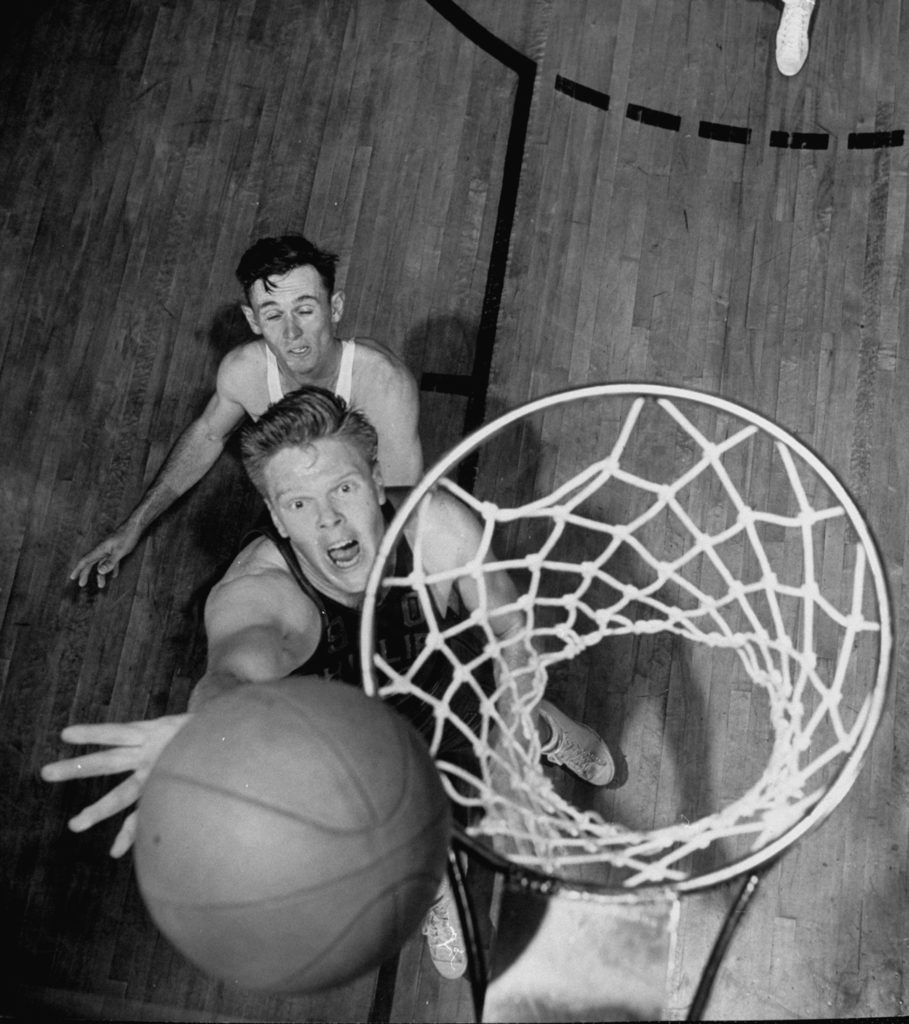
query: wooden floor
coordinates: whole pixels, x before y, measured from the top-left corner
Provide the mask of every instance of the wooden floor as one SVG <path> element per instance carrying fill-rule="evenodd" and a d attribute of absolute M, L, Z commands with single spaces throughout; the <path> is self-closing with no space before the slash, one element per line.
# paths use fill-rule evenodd
<path fill-rule="evenodd" d="M 117 825 L 73 837 L 64 822 L 104 786 L 47 786 L 37 768 L 62 754 L 57 733 L 69 721 L 125 720 L 181 710 L 204 662 L 198 599 L 233 551 L 256 506 L 232 455 L 150 532 L 107 592 L 84 594 L 66 581 L 73 561 L 128 512 L 184 425 L 202 408 L 221 353 L 244 337 L 232 269 L 244 248 L 260 235 L 298 229 L 341 256 L 345 334 L 373 335 L 401 352 L 422 382 L 424 446 L 433 460 L 469 428 L 530 397 L 585 381 L 648 380 L 689 385 L 745 402 L 796 433 L 838 471 L 866 512 L 889 572 L 897 625 L 895 684 L 866 768 L 836 815 L 772 869 L 733 944 L 706 1015 L 712 1019 L 868 1017 L 905 1014 L 909 937 L 909 705 L 905 699 L 907 596 L 903 575 L 909 519 L 909 359 L 900 339 L 909 326 L 905 279 L 909 105 L 909 1 L 818 0 L 808 65 L 792 80 L 776 72 L 772 50 L 780 9 L 768 0 L 372 0 L 34 0 L 21 15 L 5 13 L 0 72 L 0 306 L 0 418 L 3 446 L 0 564 L 0 768 L 3 780 L 4 1011 L 74 1018 L 209 1020 L 471 1020 L 468 982 L 441 982 L 416 937 L 389 968 L 325 995 L 286 1000 L 242 994 L 199 976 L 154 932 L 135 889 L 130 863 L 105 856 Z M 687 899 L 670 976 L 669 1016 L 683 1017 L 725 906 L 722 895 Z"/>

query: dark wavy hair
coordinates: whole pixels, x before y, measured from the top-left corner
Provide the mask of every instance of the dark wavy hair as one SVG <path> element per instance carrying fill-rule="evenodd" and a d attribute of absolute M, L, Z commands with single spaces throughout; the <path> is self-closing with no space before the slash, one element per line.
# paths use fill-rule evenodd
<path fill-rule="evenodd" d="M 247 473 L 259 492 L 265 495 L 264 472 L 265 462 L 280 450 L 293 447 L 303 447 L 323 438 L 334 438 L 348 440 L 359 450 L 371 467 L 377 460 L 378 441 L 375 429 L 363 413 L 350 407 L 342 398 L 325 389 L 314 386 L 305 386 L 288 394 L 268 409 L 257 422 L 246 424 L 241 433 L 240 440 L 242 460 Z"/>
<path fill-rule="evenodd" d="M 281 236 L 258 239 L 243 255 L 236 268 L 236 276 L 244 291 L 248 303 L 250 296 L 250 290 L 255 282 L 261 280 L 266 291 L 271 291 L 270 279 L 285 274 L 298 267 L 311 266 L 317 271 L 330 296 L 334 293 L 336 268 L 338 260 L 336 255 L 320 249 L 301 235 L 286 234 Z"/>

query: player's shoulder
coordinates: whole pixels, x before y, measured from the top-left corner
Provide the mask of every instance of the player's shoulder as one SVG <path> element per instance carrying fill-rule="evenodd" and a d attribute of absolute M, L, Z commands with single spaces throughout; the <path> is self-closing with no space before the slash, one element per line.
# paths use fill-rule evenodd
<path fill-rule="evenodd" d="M 261 371 L 265 366 L 265 359 L 264 342 L 258 339 L 251 339 L 232 348 L 225 353 L 221 360 L 219 367 L 219 372 L 238 373 L 253 371 Z"/>
<path fill-rule="evenodd" d="M 235 347 L 224 355 L 218 367 L 217 378 L 219 390 L 237 399 L 256 397 L 262 388 L 266 369 L 266 360 L 263 341 L 252 340 Z"/>
<path fill-rule="evenodd" d="M 478 516 L 463 499 L 453 493 L 443 484 L 438 484 L 426 492 L 420 502 L 419 516 L 411 514 L 405 527 L 405 534 L 410 540 L 415 533 L 418 518 L 422 521 L 424 541 L 431 548 L 440 552 L 448 551 L 453 553 L 464 548 L 472 549 L 476 546 L 478 531 Z M 411 488 L 386 488 L 386 497 L 396 511 L 401 506 L 411 492 Z"/>
<path fill-rule="evenodd" d="M 457 494 L 452 491 L 451 486 L 443 481 L 435 484 L 427 489 L 420 502 L 423 507 L 423 514 L 438 515 L 473 515 L 467 503 Z M 386 499 L 396 512 L 414 492 L 415 487 L 403 486 L 389 486 L 385 488 Z"/>
<path fill-rule="evenodd" d="M 267 364 L 264 341 L 253 340 L 236 347 L 225 354 L 219 366 L 217 376 L 217 392 L 222 398 L 240 405 L 250 416 L 259 417 L 269 405 L 267 381 Z"/>
<path fill-rule="evenodd" d="M 297 604 L 296 598 L 305 598 L 273 541 L 263 535 L 249 543 L 237 554 L 223 576 L 210 593 L 209 604 L 212 608 L 241 603 L 249 608 L 262 605 L 277 606 L 290 602 Z"/>
<path fill-rule="evenodd" d="M 378 378 L 383 380 L 412 381 L 413 376 L 403 359 L 387 346 L 371 338 L 357 337 L 350 340 L 356 345 L 354 367 L 354 379 L 360 379 L 374 381 Z"/>

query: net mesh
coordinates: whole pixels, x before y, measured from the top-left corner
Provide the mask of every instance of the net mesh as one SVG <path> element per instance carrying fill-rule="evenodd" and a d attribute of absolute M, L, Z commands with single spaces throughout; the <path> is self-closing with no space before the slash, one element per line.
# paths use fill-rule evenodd
<path fill-rule="evenodd" d="M 687 883 L 743 866 L 841 798 L 876 725 L 886 681 L 890 642 L 886 590 L 874 545 L 848 494 L 819 460 L 777 427 L 729 403 L 673 388 L 631 393 L 606 387 L 555 396 L 461 446 L 416 488 L 384 539 L 365 603 L 366 687 L 384 698 L 407 695 L 430 703 L 435 721 L 431 745 L 450 797 L 464 809 L 470 835 L 525 867 L 574 878 L 603 879 L 625 887 Z M 628 777 L 635 794 L 648 772 L 655 791 L 637 802 L 649 809 L 638 821 L 611 792 L 592 804 L 544 761 L 531 712 L 543 696 L 574 707 L 573 690 L 584 689 L 586 707 L 608 708 L 616 683 L 624 685 L 622 720 L 609 725 L 627 749 Z M 482 524 L 482 544 L 465 564 L 437 572 L 424 571 L 433 541 L 426 511 L 440 488 L 470 507 Z M 391 666 L 376 649 L 369 630 L 376 602 L 396 592 L 414 595 L 429 626 L 425 646 L 410 667 Z M 526 623 L 520 635 L 496 636 L 489 581 L 504 569 L 517 586 L 513 607 Z M 670 686 L 659 692 L 658 738 L 632 725 L 652 691 L 636 702 L 624 676 L 636 674 L 638 691 L 666 672 L 659 651 L 671 650 Z M 452 466 L 497 434 L 479 474 L 495 481 L 496 502 L 466 490 L 449 477 Z M 697 795 L 684 804 L 676 777 L 654 769 L 653 758 L 664 761 L 675 729 L 675 758 L 696 760 Z M 455 625 L 442 621 L 436 596 L 467 583 L 475 594 L 474 610 Z M 422 664 L 440 652 L 450 667 L 450 683 L 430 697 L 414 682 Z M 464 735 L 476 756 L 466 765 L 440 754 L 446 729 Z M 414 553 L 412 573 L 395 577 L 385 568 L 403 533 Z M 466 687 L 479 707 L 479 720 L 466 721 L 454 711 Z M 465 633 L 480 636 L 469 657 L 463 654 Z M 722 728 L 725 750 L 702 737 Z M 513 644 L 526 668 L 515 677 Z M 728 792 L 730 776 L 740 782 L 741 792 Z"/>

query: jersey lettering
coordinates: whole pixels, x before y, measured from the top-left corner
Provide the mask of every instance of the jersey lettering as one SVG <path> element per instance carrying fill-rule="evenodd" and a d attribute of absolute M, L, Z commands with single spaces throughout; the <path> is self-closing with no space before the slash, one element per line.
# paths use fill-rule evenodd
<path fill-rule="evenodd" d="M 339 616 L 335 616 L 328 619 L 325 629 L 324 640 L 326 647 L 330 653 L 334 653 L 344 650 L 349 646 L 348 633 L 343 619 Z"/>
<path fill-rule="evenodd" d="M 419 598 L 415 592 L 409 591 L 402 596 L 400 604 L 403 623 L 406 627 L 410 628 L 414 626 L 426 624 Z"/>

